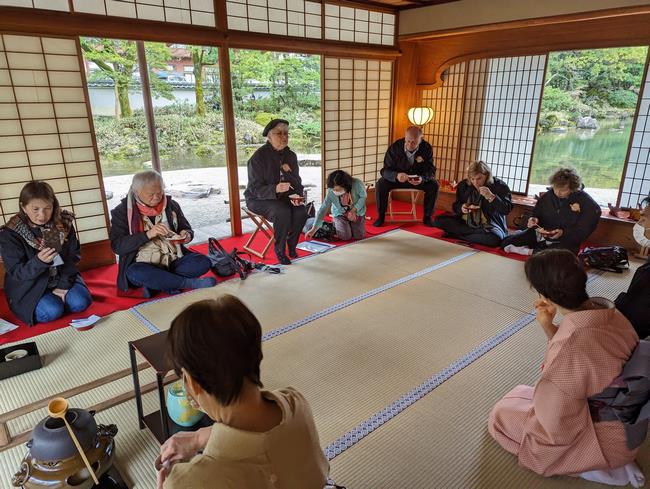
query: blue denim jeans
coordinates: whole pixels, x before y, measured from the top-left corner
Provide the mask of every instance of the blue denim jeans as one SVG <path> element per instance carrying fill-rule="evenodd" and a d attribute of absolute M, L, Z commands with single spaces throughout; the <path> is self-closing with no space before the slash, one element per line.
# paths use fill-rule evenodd
<path fill-rule="evenodd" d="M 169 292 L 187 288 L 185 280 L 189 278 L 197 278 L 206 273 L 210 267 L 210 261 L 206 256 L 198 253 L 189 253 L 176 260 L 170 265 L 169 269 L 159 267 L 146 263 L 133 263 L 127 270 L 126 274 L 130 283 L 138 287 L 145 287 L 152 290 L 159 290 Z"/>
<path fill-rule="evenodd" d="M 89 307 L 92 302 L 92 299 L 89 291 L 85 285 L 76 282 L 68 291 L 65 297 L 65 302 L 49 290 L 43 295 L 37 304 L 35 311 L 35 319 L 36 323 L 44 323 L 53 321 L 63 316 L 64 312 L 69 312 L 74 313 L 83 311 Z"/>

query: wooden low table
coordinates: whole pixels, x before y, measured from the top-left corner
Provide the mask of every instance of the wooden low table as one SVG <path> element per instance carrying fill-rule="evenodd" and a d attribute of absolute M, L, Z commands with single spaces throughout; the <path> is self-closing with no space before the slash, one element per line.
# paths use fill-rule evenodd
<path fill-rule="evenodd" d="M 166 398 L 164 385 L 178 379 L 178 375 L 173 374 L 167 378 L 167 374 L 173 369 L 166 356 L 166 343 L 168 331 L 164 331 L 129 343 L 129 349 L 137 410 L 140 429 L 147 427 L 161 444 L 175 433 L 182 431 L 194 431 L 212 425 L 213 421 L 205 414 L 200 421 L 190 427 L 184 427 L 177 424 L 169 417 L 166 405 Z M 147 415 L 143 413 L 142 398 L 136 352 L 140 354 L 155 372 L 160 408 L 159 410 Z"/>

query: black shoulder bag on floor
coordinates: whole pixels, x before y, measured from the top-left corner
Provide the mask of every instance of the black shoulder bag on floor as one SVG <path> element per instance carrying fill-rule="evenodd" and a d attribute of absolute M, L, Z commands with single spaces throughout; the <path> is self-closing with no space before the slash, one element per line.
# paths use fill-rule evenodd
<path fill-rule="evenodd" d="M 239 253 L 236 248 L 228 254 L 216 238 L 209 238 L 208 245 L 208 257 L 211 263 L 210 268 L 214 274 L 223 277 L 227 277 L 238 274 L 243 281 L 246 278 L 249 272 L 241 262 L 239 257 Z"/>
<path fill-rule="evenodd" d="M 585 266 L 602 270 L 620 273 L 624 270 L 629 269 L 628 255 L 626 249 L 620 246 L 609 246 L 603 247 L 585 248 L 578 256 L 579 259 Z"/>

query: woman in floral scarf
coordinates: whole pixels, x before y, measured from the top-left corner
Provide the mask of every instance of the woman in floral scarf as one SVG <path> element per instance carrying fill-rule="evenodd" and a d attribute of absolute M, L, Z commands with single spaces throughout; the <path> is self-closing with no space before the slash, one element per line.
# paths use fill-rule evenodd
<path fill-rule="evenodd" d="M 80 275 L 76 265 L 80 259 L 80 247 L 73 224 L 74 215 L 66 210 L 62 210 L 51 186 L 43 181 L 32 181 L 24 186 L 19 197 L 19 212 L 0 229 L 0 249 L 5 269 L 5 292 L 10 308 L 19 319 L 30 325 L 52 321 L 59 318 L 66 312 L 80 312 L 88 308 L 93 300 Z"/>
<path fill-rule="evenodd" d="M 192 289 L 215 286 L 215 278 L 199 278 L 209 270 L 210 262 L 206 256 L 188 250 L 184 245 L 192 240 L 193 232 L 178 203 L 164 194 L 164 183 L 160 174 L 152 170 L 135 174 L 128 194 L 112 212 L 110 238 L 113 251 L 119 256 L 119 264 L 117 284 L 120 291 L 127 291 L 130 286 L 143 287 L 145 297 L 150 297 L 153 291 L 161 290 L 170 293 L 176 293 L 182 289 Z"/>

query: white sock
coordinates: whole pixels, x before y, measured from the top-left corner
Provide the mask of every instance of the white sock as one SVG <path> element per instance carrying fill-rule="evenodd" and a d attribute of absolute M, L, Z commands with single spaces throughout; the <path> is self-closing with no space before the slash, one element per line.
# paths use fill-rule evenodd
<path fill-rule="evenodd" d="M 636 488 L 644 487 L 645 481 L 645 477 L 639 466 L 634 461 L 624 466 L 616 469 L 587 471 L 578 476 L 586 480 L 614 486 L 625 486 L 629 484 Z"/>
<path fill-rule="evenodd" d="M 513 253 L 528 256 L 532 255 L 532 249 L 529 248 L 524 246 L 516 246 L 511 244 L 504 247 L 504 251 L 508 253 Z"/>

